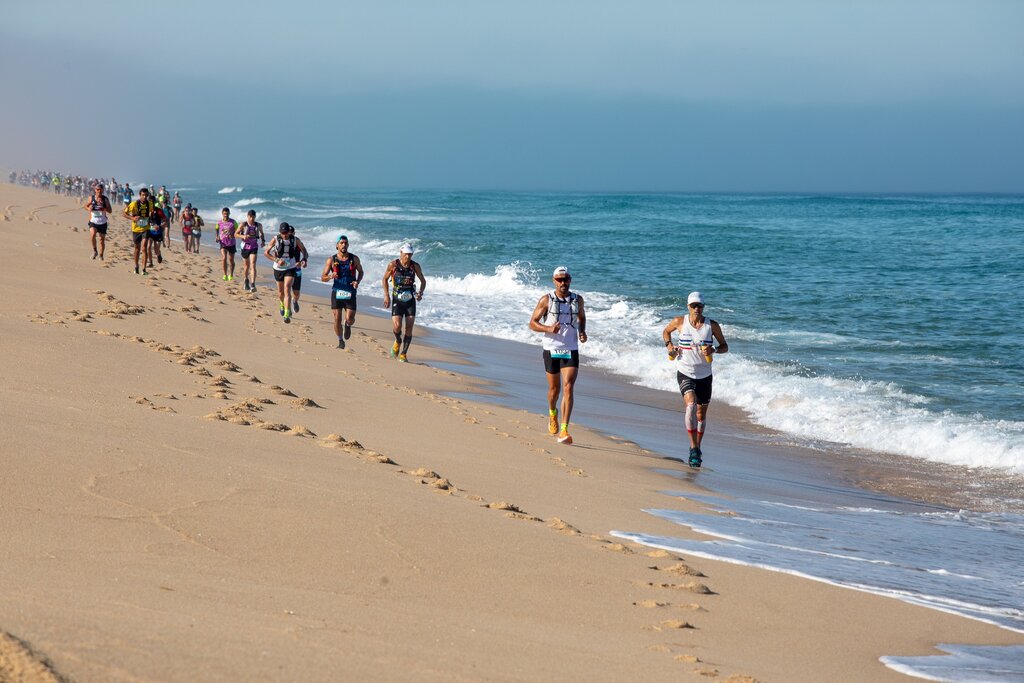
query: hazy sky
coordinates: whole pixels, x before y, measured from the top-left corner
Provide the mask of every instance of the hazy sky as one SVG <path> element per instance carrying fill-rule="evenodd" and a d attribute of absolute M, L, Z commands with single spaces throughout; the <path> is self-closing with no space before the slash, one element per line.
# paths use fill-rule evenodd
<path fill-rule="evenodd" d="M 484 0 L 258 3 L 219 2 L 131 3 L 58 2 L 6 2 L 0 8 L 0 167 L 48 167 L 123 177 L 247 184 L 473 188 L 714 191 L 1024 191 L 1024 2 L 975 0 L 641 1 L 491 2 Z"/>

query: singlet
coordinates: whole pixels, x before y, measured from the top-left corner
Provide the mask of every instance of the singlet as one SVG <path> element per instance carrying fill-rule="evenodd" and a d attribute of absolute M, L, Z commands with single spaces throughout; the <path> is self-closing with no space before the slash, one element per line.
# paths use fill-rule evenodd
<path fill-rule="evenodd" d="M 285 271 L 295 268 L 299 256 L 301 251 L 298 246 L 298 240 L 294 237 L 284 240 L 278 237 L 274 246 L 273 252 L 275 256 L 274 269 L 280 271 Z M 277 260 L 285 260 L 285 265 L 279 265 Z"/>
<path fill-rule="evenodd" d="M 356 280 L 355 258 L 353 254 L 349 253 L 347 259 L 343 261 L 338 258 L 337 254 L 332 255 L 332 268 L 334 279 L 333 288 L 338 289 L 354 290 L 352 283 Z"/>
<path fill-rule="evenodd" d="M 397 259 L 393 262 L 394 266 L 394 270 L 392 274 L 392 297 L 401 302 L 405 302 L 409 301 L 414 297 L 415 285 L 415 262 L 410 260 L 408 267 L 403 267 L 400 260 Z"/>
<path fill-rule="evenodd" d="M 127 214 L 132 217 L 132 233 L 141 233 L 147 231 L 149 223 L 149 218 L 154 209 L 154 205 L 151 199 L 144 202 L 140 199 L 130 203 L 128 207 Z"/>
<path fill-rule="evenodd" d="M 105 210 L 103 210 L 109 206 L 109 201 L 104 194 L 98 203 L 94 194 L 90 199 L 91 223 L 98 225 L 103 225 L 107 224 L 107 218 Z"/>
<path fill-rule="evenodd" d="M 191 229 L 194 223 L 194 218 L 190 215 L 188 216 L 182 215 L 181 222 L 183 229 Z"/>
<path fill-rule="evenodd" d="M 549 304 L 548 311 L 542 321 L 544 325 L 553 325 L 556 321 L 561 323 L 558 333 L 545 332 L 542 344 L 543 349 L 548 351 L 559 352 L 578 350 L 579 336 L 578 329 L 579 309 L 578 296 L 574 293 L 570 292 L 567 299 L 560 299 L 552 292 L 547 295 Z"/>
<path fill-rule="evenodd" d="M 259 242 L 259 235 L 262 227 L 259 221 L 250 225 L 246 222 L 241 224 L 241 229 L 244 231 L 245 237 L 243 241 L 243 248 L 254 250 L 258 248 Z"/>
<path fill-rule="evenodd" d="M 713 321 L 705 317 L 703 324 L 698 328 L 694 328 L 689 321 L 689 316 L 684 316 L 683 321 L 678 328 L 678 342 L 675 366 L 678 372 L 688 377 L 696 379 L 702 379 L 712 375 L 712 366 L 705 358 L 701 348 L 704 344 L 713 344 L 712 323 Z"/>
<path fill-rule="evenodd" d="M 151 235 L 159 235 L 162 231 L 164 222 L 166 221 L 166 215 L 164 211 L 160 206 L 153 209 L 150 215 L 149 231 Z"/>
<path fill-rule="evenodd" d="M 175 196 L 173 200 L 173 204 L 174 208 L 180 208 L 182 204 L 182 200 L 180 196 L 176 195 Z"/>
<path fill-rule="evenodd" d="M 218 230 L 218 240 L 221 245 L 225 247 L 230 247 L 235 245 L 235 239 L 234 235 L 237 225 L 236 221 L 232 219 L 225 221 L 222 220 L 217 222 Z"/>

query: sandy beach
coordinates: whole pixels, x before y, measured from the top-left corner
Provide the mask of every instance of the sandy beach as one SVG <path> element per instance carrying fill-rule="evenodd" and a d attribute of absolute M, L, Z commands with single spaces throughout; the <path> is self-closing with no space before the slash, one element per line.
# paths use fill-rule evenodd
<path fill-rule="evenodd" d="M 464 394 L 486 390 L 484 383 L 449 369 L 460 357 L 416 340 L 407 365 L 391 361 L 389 322 L 361 311 L 348 350 L 335 349 L 327 300 L 308 286 L 292 325 L 281 323 L 273 290 L 264 285 L 254 295 L 218 278 L 209 253 L 186 254 L 177 241 L 147 278 L 132 274 L 127 223 L 112 219 L 105 261 L 91 260 L 85 214 L 76 200 L 3 184 L 0 188 L 0 227 L 15 264 L 3 270 L 0 496 L 0 681 L 557 681 L 688 680 L 789 682 L 909 680 L 880 664 L 879 656 L 937 654 L 935 643 L 1022 644 L 1021 635 L 945 613 L 790 576 L 624 544 L 608 533 L 631 525 L 675 535 L 679 528 L 642 511 L 666 504 L 656 467 L 684 468 L 625 440 L 575 427 L 575 446 L 560 446 L 547 434 L 544 415 L 468 400 Z M 543 383 L 539 365 L 522 372 Z"/>

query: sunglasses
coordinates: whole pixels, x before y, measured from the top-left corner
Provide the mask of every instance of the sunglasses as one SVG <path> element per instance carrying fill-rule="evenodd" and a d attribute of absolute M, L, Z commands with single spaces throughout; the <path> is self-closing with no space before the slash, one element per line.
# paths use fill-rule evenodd
<path fill-rule="evenodd" d="M 695 303 L 688 304 L 690 308 L 703 308 L 705 304 L 695 302 Z"/>
<path fill-rule="evenodd" d="M 571 277 L 557 277 L 553 279 L 556 282 L 566 282 L 571 281 Z"/>

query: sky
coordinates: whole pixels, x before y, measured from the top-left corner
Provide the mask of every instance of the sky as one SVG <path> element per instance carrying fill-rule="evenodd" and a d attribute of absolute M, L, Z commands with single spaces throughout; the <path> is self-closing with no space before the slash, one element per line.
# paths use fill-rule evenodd
<path fill-rule="evenodd" d="M 473 0 L 253 3 L 184 0 L 166 5 L 56 1 L 4 3 L 0 8 L 0 167 L 61 169 L 77 173 L 183 182 L 406 188 L 722 192 L 1024 192 L 1024 3 L 1017 0 L 834 0 L 509 1 Z"/>

